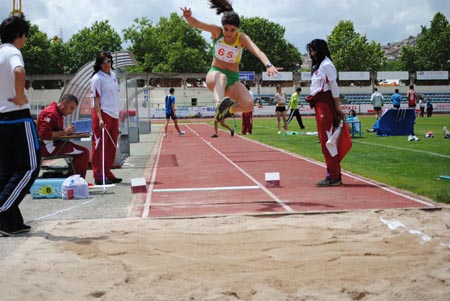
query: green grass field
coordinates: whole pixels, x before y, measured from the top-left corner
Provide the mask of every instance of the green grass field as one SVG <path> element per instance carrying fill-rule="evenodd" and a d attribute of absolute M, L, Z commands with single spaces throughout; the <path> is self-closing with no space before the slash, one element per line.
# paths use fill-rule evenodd
<path fill-rule="evenodd" d="M 450 128 L 450 115 L 436 115 L 431 118 L 417 118 L 414 131 L 421 141 L 409 142 L 406 136 L 377 137 L 374 133 L 367 133 L 366 129 L 371 128 L 375 120 L 374 116 L 359 116 L 362 123 L 363 136 L 353 138 L 353 147 L 344 159 L 341 166 L 345 170 L 382 183 L 428 197 L 438 202 L 450 203 L 450 180 L 439 180 L 438 177 L 442 175 L 450 176 L 450 139 L 444 139 L 443 126 Z M 318 136 L 310 136 L 302 134 L 295 119 L 290 123 L 289 131 L 299 131 L 300 135 L 291 135 L 277 134 L 276 122 L 275 118 L 255 118 L 253 125 L 253 134 L 245 137 L 279 148 L 322 162 L 324 161 L 320 146 Z M 303 117 L 306 128 L 303 132 L 312 132 L 316 131 L 315 117 Z M 433 131 L 435 138 L 424 138 L 426 131 Z M 237 132 L 240 132 L 240 119 L 236 117 Z M 233 121 L 229 118 L 228 124 L 233 125 Z M 302 177 L 301 170 L 298 177 Z"/>

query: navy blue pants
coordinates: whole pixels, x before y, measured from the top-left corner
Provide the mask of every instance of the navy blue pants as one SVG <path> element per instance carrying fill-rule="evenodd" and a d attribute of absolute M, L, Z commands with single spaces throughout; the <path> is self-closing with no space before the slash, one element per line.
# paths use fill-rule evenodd
<path fill-rule="evenodd" d="M 41 153 L 35 124 L 28 109 L 5 113 L 0 113 L 0 141 L 1 145 L 0 150 L 0 224 L 2 228 L 12 230 L 16 229 L 22 225 L 24 221 L 19 208 L 19 205 L 29 191 L 39 173 L 41 157 Z"/>

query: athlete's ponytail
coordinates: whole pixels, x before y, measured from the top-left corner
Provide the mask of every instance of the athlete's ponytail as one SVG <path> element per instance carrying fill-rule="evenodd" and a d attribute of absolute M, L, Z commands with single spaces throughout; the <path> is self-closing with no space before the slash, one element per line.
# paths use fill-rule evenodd
<path fill-rule="evenodd" d="M 217 16 L 225 12 L 232 11 L 233 11 L 232 5 L 226 0 L 209 0 L 210 4 L 210 8 L 216 9 Z"/>
<path fill-rule="evenodd" d="M 210 8 L 216 9 L 216 13 L 219 15 L 223 13 L 222 20 L 221 19 L 222 25 L 224 25 L 228 24 L 238 27 L 240 26 L 240 19 L 238 14 L 234 11 L 232 6 L 230 2 L 226 0 L 209 0 L 210 4 Z"/>

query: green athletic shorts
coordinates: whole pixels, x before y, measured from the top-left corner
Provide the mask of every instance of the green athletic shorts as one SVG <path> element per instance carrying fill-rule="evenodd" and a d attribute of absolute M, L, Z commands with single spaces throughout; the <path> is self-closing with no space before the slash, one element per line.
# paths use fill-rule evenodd
<path fill-rule="evenodd" d="M 236 72 L 227 70 L 220 68 L 216 68 L 218 67 L 211 66 L 210 70 L 207 72 L 216 71 L 220 72 L 224 74 L 225 74 L 227 78 L 227 82 L 226 87 L 227 88 L 236 82 L 238 82 L 240 81 L 239 76 L 239 72 Z"/>

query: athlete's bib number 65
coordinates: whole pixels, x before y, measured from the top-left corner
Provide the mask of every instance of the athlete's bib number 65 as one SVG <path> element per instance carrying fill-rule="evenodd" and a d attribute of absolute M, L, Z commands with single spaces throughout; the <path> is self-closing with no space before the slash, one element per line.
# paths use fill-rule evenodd
<path fill-rule="evenodd" d="M 226 62 L 233 63 L 236 61 L 236 58 L 238 54 L 238 49 L 237 49 L 233 47 L 228 47 L 224 46 L 226 47 L 216 47 L 216 57 Z"/>

